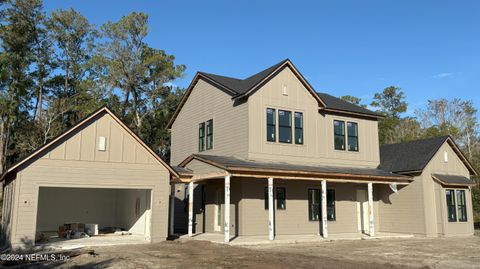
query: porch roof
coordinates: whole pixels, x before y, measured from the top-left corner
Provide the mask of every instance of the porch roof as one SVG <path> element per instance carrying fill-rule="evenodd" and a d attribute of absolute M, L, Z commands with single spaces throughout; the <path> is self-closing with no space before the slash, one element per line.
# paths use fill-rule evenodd
<path fill-rule="evenodd" d="M 433 179 L 437 180 L 440 184 L 447 186 L 475 186 L 476 184 L 474 181 L 466 177 L 458 175 L 435 174 L 434 174 L 432 174 Z"/>
<path fill-rule="evenodd" d="M 232 174 L 239 175 L 285 176 L 304 178 L 321 178 L 344 179 L 351 179 L 377 181 L 385 181 L 394 183 L 408 183 L 413 180 L 411 177 L 396 174 L 375 168 L 369 168 L 347 167 L 320 165 L 309 165 L 280 162 L 256 161 L 227 156 L 221 156 L 198 154 L 193 154 L 181 163 L 179 167 L 185 167 L 191 160 L 197 160 L 221 169 Z"/>

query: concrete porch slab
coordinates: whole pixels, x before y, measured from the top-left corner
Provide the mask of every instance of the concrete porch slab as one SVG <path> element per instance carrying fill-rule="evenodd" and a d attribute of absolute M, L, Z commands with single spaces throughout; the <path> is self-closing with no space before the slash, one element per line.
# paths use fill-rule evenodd
<path fill-rule="evenodd" d="M 324 238 L 319 235 L 282 235 L 276 236 L 274 241 L 268 240 L 268 235 L 262 236 L 245 236 L 231 237 L 230 244 L 239 246 L 244 245 L 278 244 L 289 244 L 315 242 L 325 242 L 343 240 L 369 240 L 376 239 L 399 238 L 411 238 L 414 236 L 410 234 L 390 233 L 381 233 L 376 233 L 376 236 L 372 237 L 364 234 L 358 233 L 330 234 L 328 238 Z M 219 233 L 200 233 L 192 236 L 184 235 L 180 236 L 180 239 L 185 240 L 196 240 L 209 241 L 213 243 L 225 244 L 224 239 L 224 235 Z"/>
<path fill-rule="evenodd" d="M 34 247 L 40 249 L 44 248 L 57 249 L 74 249 L 83 247 L 104 246 L 120 245 L 135 244 L 143 244 L 150 243 L 150 241 L 145 240 L 144 235 L 102 235 L 98 236 L 94 236 L 87 238 L 71 239 L 57 238 L 50 238 L 49 242 L 38 244 Z"/>

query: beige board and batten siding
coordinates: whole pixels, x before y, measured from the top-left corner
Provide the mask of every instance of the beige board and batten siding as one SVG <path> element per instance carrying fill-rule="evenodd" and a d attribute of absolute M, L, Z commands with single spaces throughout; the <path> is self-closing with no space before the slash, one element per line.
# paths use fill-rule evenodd
<path fill-rule="evenodd" d="M 101 113 L 52 146 L 50 150 L 21 166 L 18 170 L 15 187 L 16 196 L 12 229 L 12 244 L 21 244 L 23 240 L 33 241 L 36 226 L 39 186 L 56 187 L 139 189 L 149 189 L 153 198 L 151 214 L 151 241 L 158 241 L 165 240 L 168 234 L 168 203 L 170 174 L 166 167 L 161 164 L 108 114 Z M 98 151 L 97 142 L 100 136 L 106 137 L 106 151 Z"/>
<path fill-rule="evenodd" d="M 455 235 L 472 235 L 474 231 L 473 222 L 473 212 L 471 192 L 470 188 L 449 187 L 445 187 L 433 180 L 431 174 L 437 173 L 441 174 L 458 175 L 470 178 L 469 170 L 454 151 L 450 145 L 446 142 L 442 146 L 437 152 L 423 171 L 422 176 L 424 184 L 424 199 L 425 207 L 435 209 L 428 212 L 425 224 L 427 232 L 427 236 L 433 236 L 442 235 L 446 236 Z M 446 199 L 446 189 L 460 189 L 465 190 L 467 211 L 467 222 L 448 222 Z M 448 160 L 446 163 L 444 156 L 447 151 Z"/>
<path fill-rule="evenodd" d="M 317 101 L 298 79 L 289 68 L 285 68 L 248 98 L 249 138 L 248 159 L 262 159 L 295 163 L 310 163 L 342 166 L 377 167 L 379 162 L 378 126 L 377 121 L 373 120 L 332 115 L 319 113 L 319 105 Z M 278 110 L 286 110 L 294 112 L 302 112 L 304 120 L 304 145 L 296 145 L 293 140 L 291 144 L 275 142 L 267 142 L 266 137 L 266 108 L 274 108 L 277 112 L 277 130 L 278 128 Z M 349 121 L 358 123 L 359 152 L 355 152 L 334 150 L 333 120 Z M 284 95 L 282 89 L 285 84 L 287 88 L 287 95 Z M 292 119 L 292 127 L 295 124 Z"/>
<path fill-rule="evenodd" d="M 213 149 L 200 152 L 204 154 L 231 156 L 246 157 L 248 133 L 247 132 L 248 124 L 247 107 L 246 103 L 235 105 L 230 95 L 201 79 L 200 79 L 194 87 L 174 122 L 171 128 L 171 165 L 177 165 L 192 154 L 199 153 L 198 146 L 198 129 L 200 123 L 213 119 Z"/>

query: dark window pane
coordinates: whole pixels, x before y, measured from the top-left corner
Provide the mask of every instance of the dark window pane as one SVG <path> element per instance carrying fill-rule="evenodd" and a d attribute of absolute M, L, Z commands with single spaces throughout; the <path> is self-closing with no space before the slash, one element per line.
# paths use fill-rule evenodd
<path fill-rule="evenodd" d="M 303 144 L 303 113 L 299 112 L 295 112 L 295 143 L 298 144 Z"/>
<path fill-rule="evenodd" d="M 276 196 L 277 206 L 277 210 L 285 210 L 286 208 L 286 189 L 282 187 L 277 187 L 276 190 Z"/>
<path fill-rule="evenodd" d="M 198 147 L 199 151 L 204 151 L 205 149 L 205 123 L 200 123 L 199 126 L 199 136 Z"/>
<path fill-rule="evenodd" d="M 292 124 L 291 113 L 292 112 L 288 111 L 279 110 L 278 112 L 279 116 L 279 142 L 286 143 L 291 143 L 292 141 Z"/>
<path fill-rule="evenodd" d="M 309 189 L 308 192 L 308 200 L 309 220 L 311 221 L 318 221 L 320 218 L 320 191 L 317 189 Z"/>
<path fill-rule="evenodd" d="M 455 197 L 454 190 L 446 190 L 446 197 L 448 216 L 448 221 L 451 222 L 456 222 L 457 220 L 456 214 Z"/>
<path fill-rule="evenodd" d="M 276 125 L 275 113 L 275 109 L 267 108 L 266 115 L 267 113 L 267 141 L 274 142 L 276 141 L 276 137 L 275 133 Z"/>
<path fill-rule="evenodd" d="M 207 135 L 206 144 L 206 149 L 212 149 L 213 147 L 213 119 L 207 121 L 206 126 L 206 137 Z"/>
<path fill-rule="evenodd" d="M 465 222 L 467 221 L 466 201 L 465 196 L 465 191 L 463 190 L 458 190 L 456 191 L 457 197 L 458 217 L 458 221 Z"/>
<path fill-rule="evenodd" d="M 349 122 L 347 123 L 348 143 L 348 150 L 351 151 L 358 151 L 358 125 L 357 123 Z"/>
<path fill-rule="evenodd" d="M 345 122 L 341 121 L 334 121 L 334 148 L 337 150 L 345 150 Z"/>
<path fill-rule="evenodd" d="M 327 190 L 327 220 L 332 221 L 333 221 L 336 219 L 335 206 L 335 190 Z"/>
<path fill-rule="evenodd" d="M 268 197 L 269 199 L 268 187 L 265 187 L 264 190 L 264 209 L 267 210 L 269 209 L 269 204 Z"/>

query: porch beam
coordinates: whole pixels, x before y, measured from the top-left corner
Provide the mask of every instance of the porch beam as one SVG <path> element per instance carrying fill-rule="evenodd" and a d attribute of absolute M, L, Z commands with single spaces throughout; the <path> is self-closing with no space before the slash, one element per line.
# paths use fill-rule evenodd
<path fill-rule="evenodd" d="M 373 199 L 373 183 L 369 182 L 371 183 L 368 183 L 368 204 L 369 222 L 369 236 L 375 236 L 374 214 Z"/>
<path fill-rule="evenodd" d="M 268 179 L 268 203 L 269 221 L 268 225 L 269 233 L 269 240 L 274 240 L 275 236 L 275 230 L 274 232 L 275 227 L 274 210 L 274 204 L 273 185 L 273 178 L 271 177 L 269 178 Z"/>
<path fill-rule="evenodd" d="M 225 184 L 224 182 L 225 193 L 224 198 L 225 196 L 224 203 L 224 210 L 225 216 L 224 223 L 225 243 L 229 243 L 230 241 L 230 182 L 231 176 L 232 175 L 228 174 L 224 177 Z"/>
<path fill-rule="evenodd" d="M 327 210 L 327 191 L 326 180 L 322 180 L 321 183 L 321 208 L 322 230 L 322 234 L 323 238 L 328 238 Z"/>
<path fill-rule="evenodd" d="M 175 206 L 174 208 L 175 200 L 175 183 L 171 183 L 170 186 L 171 186 L 170 203 L 170 235 L 174 235 L 174 214 Z"/>
<path fill-rule="evenodd" d="M 193 189 L 194 187 L 194 183 L 192 182 L 190 182 L 188 186 L 189 195 L 188 218 L 188 234 L 191 238 L 193 235 L 193 197 L 194 193 Z"/>

